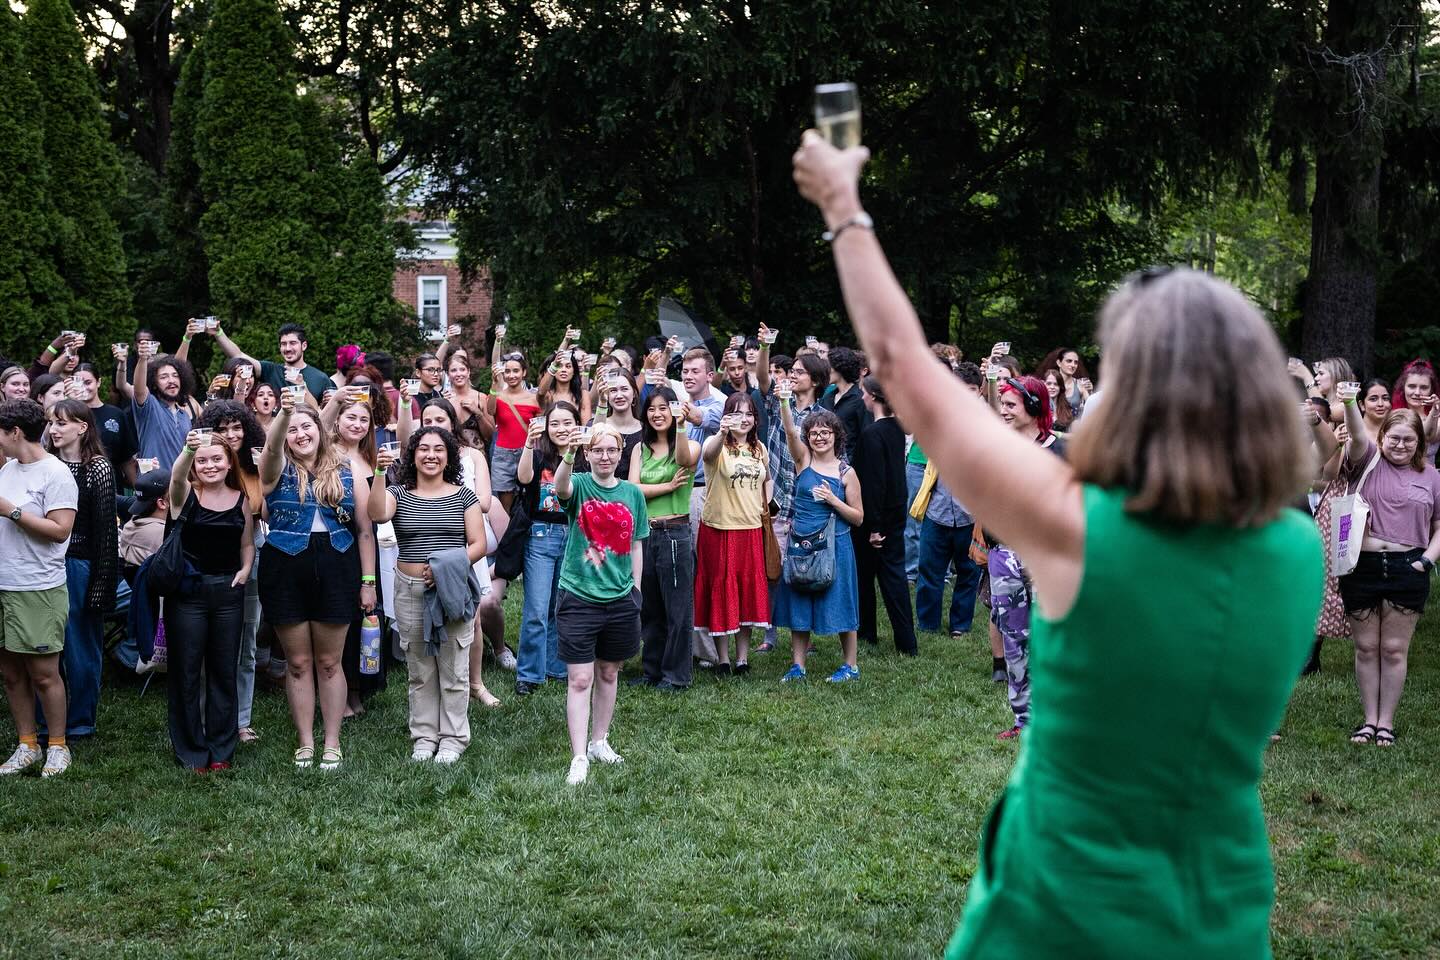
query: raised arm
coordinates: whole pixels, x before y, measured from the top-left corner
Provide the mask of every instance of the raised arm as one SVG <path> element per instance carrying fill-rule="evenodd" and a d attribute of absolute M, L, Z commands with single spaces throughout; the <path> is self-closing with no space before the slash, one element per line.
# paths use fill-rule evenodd
<path fill-rule="evenodd" d="M 194 454 L 199 445 L 199 432 L 192 429 L 187 436 L 185 444 L 172 465 L 171 476 L 167 496 L 170 518 L 178 517 L 188 497 L 190 490 L 189 475 Z"/>
<path fill-rule="evenodd" d="M 698 464 L 700 455 L 700 444 L 690 439 L 681 432 L 677 430 L 675 445 L 675 460 L 680 466 L 692 468 Z"/>
<path fill-rule="evenodd" d="M 874 373 L 885 387 L 897 418 L 910 425 L 947 485 L 985 525 L 1017 550 L 1032 571 L 1040 603 L 1049 617 L 1063 616 L 1071 608 L 1080 583 L 1085 535 L 1082 490 L 1069 465 L 1009 429 L 955 378 L 929 349 L 914 310 L 892 272 L 873 230 L 849 225 L 831 243 L 846 309 Z M 795 178 L 802 193 L 819 207 L 829 230 L 834 231 L 861 213 L 858 176 L 869 154 L 863 146 L 840 152 L 809 130 L 795 156 Z"/>
<path fill-rule="evenodd" d="M 528 485 L 534 481 L 533 449 L 541 433 L 546 428 L 541 425 L 538 417 L 532 419 L 516 467 L 516 481 L 522 485 Z"/>
<path fill-rule="evenodd" d="M 764 323 L 759 326 L 759 350 L 755 371 L 757 386 L 762 396 L 768 395 L 771 384 L 769 369 L 770 346 L 766 341 L 766 336 L 769 332 L 769 328 Z"/>
<path fill-rule="evenodd" d="M 384 523 L 393 519 L 397 504 L 394 497 L 388 490 L 381 477 L 377 475 L 376 480 L 382 480 L 370 484 L 368 503 L 368 508 L 371 519 L 376 523 Z"/>
<path fill-rule="evenodd" d="M 127 378 L 127 362 L 128 352 L 112 347 L 112 355 L 116 365 L 113 381 L 116 391 L 133 402 L 134 396 L 133 388 Z"/>
<path fill-rule="evenodd" d="M 1358 404 L 1353 398 L 1347 402 L 1342 399 L 1344 409 L 1346 426 L 1350 434 L 1350 438 L 1346 448 L 1346 458 L 1352 464 L 1360 464 L 1364 459 L 1369 442 L 1369 438 L 1364 426 L 1363 415 Z"/>
<path fill-rule="evenodd" d="M 215 340 L 227 358 L 232 358 L 244 355 L 242 350 L 232 341 L 221 327 L 215 330 L 213 335 Z M 260 372 L 258 363 L 255 364 L 257 378 Z"/>
<path fill-rule="evenodd" d="M 192 338 L 205 332 L 205 324 L 203 320 L 191 317 L 187 322 L 187 329 L 175 354 L 176 358 L 185 362 L 189 362 L 188 356 Z"/>
<path fill-rule="evenodd" d="M 147 350 L 143 343 L 137 346 L 137 356 L 133 379 L 132 400 L 137 405 L 143 406 L 149 400 L 148 377 L 148 367 L 149 359 Z M 125 380 L 122 375 L 121 381 Z"/>
<path fill-rule="evenodd" d="M 280 404 L 266 432 L 266 439 L 258 469 L 263 492 L 268 495 L 275 487 L 281 475 L 283 464 L 282 454 L 294 405 L 294 398 L 287 390 L 280 393 Z"/>
<path fill-rule="evenodd" d="M 794 462 L 797 473 L 808 463 L 808 450 L 794 422 L 790 399 L 781 399 L 780 404 L 782 422 L 784 427 L 788 449 Z"/>

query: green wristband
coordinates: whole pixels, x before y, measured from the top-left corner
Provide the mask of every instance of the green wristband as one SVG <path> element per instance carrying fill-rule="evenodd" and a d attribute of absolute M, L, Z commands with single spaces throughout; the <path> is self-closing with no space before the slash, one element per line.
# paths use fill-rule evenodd
<path fill-rule="evenodd" d="M 575 459 L 575 452 L 571 450 L 562 455 L 562 460 L 567 464 L 573 464 Z"/>

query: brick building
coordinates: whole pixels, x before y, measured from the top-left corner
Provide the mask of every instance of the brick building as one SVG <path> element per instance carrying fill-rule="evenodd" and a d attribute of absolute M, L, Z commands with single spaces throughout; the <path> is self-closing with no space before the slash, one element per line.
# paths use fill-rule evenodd
<path fill-rule="evenodd" d="M 460 340 L 481 363 L 486 362 L 483 346 L 490 321 L 492 286 L 488 273 L 484 271 L 471 283 L 463 282 L 458 265 L 458 251 L 451 224 L 442 220 L 417 220 L 412 221 L 419 242 L 413 256 L 396 271 L 393 282 L 394 296 L 414 313 L 428 338 L 438 341 L 449 324 L 460 324 L 462 328 Z"/>

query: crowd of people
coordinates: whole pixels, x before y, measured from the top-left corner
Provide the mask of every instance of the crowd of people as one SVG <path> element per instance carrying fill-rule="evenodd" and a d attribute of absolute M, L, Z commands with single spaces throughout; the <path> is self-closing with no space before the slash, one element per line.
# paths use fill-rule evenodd
<path fill-rule="evenodd" d="M 791 357 L 775 349 L 780 332 L 766 327 L 710 346 L 652 337 L 641 350 L 606 339 L 590 354 L 573 327 L 536 368 L 495 329 L 490 392 L 477 389 L 458 327 L 402 377 L 388 354 L 341 347 L 333 374 L 308 364 L 305 331 L 291 324 L 278 331 L 279 362 L 246 357 L 215 318 L 192 319 L 175 353 L 163 353 L 149 330 L 114 346 L 110 403 L 81 333 L 63 332 L 28 368 L 0 361 L 1 541 L 15 561 L 0 571 L 4 680 L 20 743 L 0 772 L 66 770 L 69 740 L 95 733 L 106 620 L 129 608 L 115 661 L 143 673 L 163 663 L 169 676 L 170 736 L 177 760 L 198 771 L 228 768 L 239 743 L 260 738 L 251 721 L 257 679 L 283 682 L 295 725 L 297 766 L 340 767 L 342 720 L 361 713 L 397 658 L 406 664 L 413 759 L 455 763 L 469 744 L 468 700 L 499 705 L 481 676 L 485 658 L 515 672 L 514 694 L 565 682 L 574 783 L 587 778 L 589 761 L 621 762 L 608 740 L 622 665 L 639 655 L 630 683 L 679 694 L 705 669 L 718 678 L 747 675 L 751 656 L 775 649 L 778 628 L 790 630 L 789 684 L 807 679 L 817 636 L 837 638 L 831 684 L 859 681 L 858 640 L 876 645 L 882 603 L 898 653 L 917 656 L 919 631 L 968 635 L 979 598 L 989 613 L 990 677 L 1005 686 L 1014 719 L 997 737 L 1018 738 L 1030 720 L 1029 654 L 1034 585 L 1023 555 L 967 508 L 898 419 L 862 351 L 805 336 Z M 1361 716 L 1353 741 L 1392 745 L 1408 647 L 1440 548 L 1440 385 L 1428 361 L 1412 361 L 1394 382 L 1358 383 L 1344 358 L 1289 362 L 1318 464 L 1307 504 L 1329 545 L 1335 509 L 1368 504 L 1368 523 L 1344 570 L 1330 570 L 1307 673 L 1317 670 L 1324 637 L 1352 637 Z M 1001 342 L 972 364 L 954 344 L 932 345 L 933 357 L 1008 430 L 1054 456 L 1102 400 L 1079 350 L 1059 347 L 1028 368 Z M 226 359 L 202 390 L 186 356 L 196 338 L 210 337 Z M 512 581 L 524 582 L 523 616 L 507 633 L 502 600 Z M 317 753 L 313 730 L 317 705 L 323 738 Z"/>
<path fill-rule="evenodd" d="M 828 683 L 857 682 L 859 638 L 876 645 L 882 603 L 900 655 L 918 655 L 917 628 L 939 630 L 941 595 L 954 582 L 949 632 L 968 632 L 978 593 L 992 605 L 993 678 L 1007 683 L 1016 720 L 1000 736 L 1013 737 L 1026 723 L 1027 579 L 1015 554 L 981 531 L 910 440 L 859 350 L 803 336 L 791 357 L 776 350 L 780 331 L 764 327 L 718 345 L 652 337 L 641 350 L 606 339 L 587 352 L 575 327 L 535 367 L 495 329 L 490 391 L 478 390 L 458 326 L 405 372 L 385 353 L 342 346 L 330 374 L 307 362 L 306 331 L 292 324 L 278 330 L 278 362 L 247 357 L 215 317 L 191 319 L 173 354 L 145 329 L 128 344 L 110 344 L 109 397 L 80 332 L 64 331 L 28 366 L 0 360 L 0 502 L 12 516 L 0 530 L 16 561 L 3 572 L 4 680 L 20 743 L 0 773 L 65 771 L 71 740 L 95 734 L 108 623 L 125 614 L 111 656 L 120 668 L 168 673 L 169 731 L 176 760 L 199 772 L 229 768 L 239 744 L 260 739 L 251 717 L 257 682 L 283 684 L 295 726 L 296 765 L 342 766 L 341 728 L 404 660 L 414 760 L 455 763 L 469 744 L 468 701 L 499 705 L 481 676 L 485 659 L 515 672 L 514 693 L 523 697 L 551 680 L 566 683 L 574 783 L 587 778 L 589 762 L 621 762 L 607 740 L 623 663 L 639 655 L 630 684 L 678 694 L 693 685 L 697 668 L 722 678 L 749 674 L 751 656 L 774 650 L 779 628 L 791 631 L 787 684 L 806 680 L 817 636 L 838 638 Z M 1001 342 L 975 366 L 954 345 L 936 345 L 934 354 L 1009 427 L 1060 455 L 1066 426 L 1080 417 L 1093 391 L 1078 350 L 1055 350 L 1029 376 Z M 207 336 L 224 360 L 203 388 L 188 360 L 190 347 Z M 507 632 L 502 599 L 513 580 L 524 582 L 523 615 Z"/>

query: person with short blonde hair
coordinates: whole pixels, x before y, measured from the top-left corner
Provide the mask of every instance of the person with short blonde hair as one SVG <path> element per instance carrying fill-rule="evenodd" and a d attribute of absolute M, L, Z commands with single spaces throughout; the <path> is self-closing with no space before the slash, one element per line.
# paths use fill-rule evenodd
<path fill-rule="evenodd" d="M 1065 462 L 1007 425 L 943 372 L 860 204 L 859 173 L 869 154 L 862 146 L 839 151 L 808 130 L 793 160 L 796 184 L 824 216 L 848 315 L 898 417 L 912 427 L 942 479 L 1026 563 L 1040 615 L 1033 625 L 1028 669 L 1045 700 L 1024 731 L 1023 759 L 988 819 L 963 918 L 947 949 L 947 958 L 1064 956 L 1101 953 L 1111 958 L 1217 960 L 1269 956 L 1273 873 L 1258 787 L 1264 755 L 1311 645 L 1323 584 L 1321 545 L 1312 522 L 1288 506 L 1302 494 L 1314 469 L 1277 339 L 1264 317 L 1233 287 L 1196 270 L 1160 268 L 1135 275 L 1101 309 L 1098 340 L 1106 368 L 1106 400 L 1079 422 Z"/>

